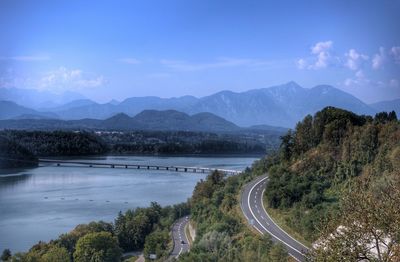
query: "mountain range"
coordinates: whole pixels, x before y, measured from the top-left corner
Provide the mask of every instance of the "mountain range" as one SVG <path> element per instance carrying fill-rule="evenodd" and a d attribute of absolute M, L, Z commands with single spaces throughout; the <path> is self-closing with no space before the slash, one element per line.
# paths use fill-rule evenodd
<path fill-rule="evenodd" d="M 51 117 L 66 120 L 75 120 L 87 118 L 94 119 L 108 119 L 116 114 L 123 113 L 130 117 L 135 116 L 145 110 L 176 110 L 191 115 L 208 112 L 225 119 L 239 126 L 268 125 L 273 126 L 292 127 L 305 116 L 316 112 L 327 106 L 333 106 L 349 110 L 359 114 L 373 115 L 377 112 L 383 110 L 387 111 L 396 110 L 399 115 L 399 100 L 389 101 L 368 105 L 355 97 L 343 91 L 328 85 L 321 85 L 310 88 L 303 88 L 293 81 L 285 84 L 261 89 L 255 89 L 243 92 L 222 91 L 211 95 L 199 98 L 191 96 L 186 96 L 175 98 L 162 98 L 153 96 L 128 98 L 120 102 L 114 100 L 108 103 L 101 104 L 90 100 L 80 98 L 58 106 L 37 109 L 30 112 L 24 112 L 17 116 L 14 109 L 8 104 L 9 110 L 3 108 L 0 119 L 8 119 L 18 117 L 36 116 L 38 118 Z"/>
<path fill-rule="evenodd" d="M 199 113 L 191 116 L 185 113 L 174 110 L 159 111 L 155 110 L 145 110 L 133 117 L 120 113 L 104 120 L 92 119 L 70 120 L 51 119 L 47 118 L 38 119 L 18 119 L 0 120 L 0 129 L 21 129 L 44 130 L 66 129 L 69 130 L 86 129 L 95 130 L 115 130 L 122 131 L 135 130 L 154 131 L 158 130 L 167 131 L 185 131 L 208 132 L 232 132 L 244 130 L 233 123 L 222 118 L 210 113 Z M 271 132 L 278 133 L 284 131 L 275 128 L 271 128 Z M 264 127 L 260 130 L 268 130 L 268 127 Z"/>
<path fill-rule="evenodd" d="M 400 116 L 400 99 L 397 99 L 388 101 L 383 101 L 376 103 L 370 104 L 371 107 L 380 112 L 383 111 L 390 111 L 394 110 L 399 118 Z"/>
<path fill-rule="evenodd" d="M 55 93 L 48 91 L 42 91 L 34 89 L 10 88 L 0 88 L 0 101 L 12 101 L 20 105 L 30 108 L 38 109 L 43 108 L 44 110 L 47 108 L 59 106 L 72 101 L 80 99 L 84 99 L 85 97 L 78 93 L 70 91 L 68 91 L 61 93 Z"/>

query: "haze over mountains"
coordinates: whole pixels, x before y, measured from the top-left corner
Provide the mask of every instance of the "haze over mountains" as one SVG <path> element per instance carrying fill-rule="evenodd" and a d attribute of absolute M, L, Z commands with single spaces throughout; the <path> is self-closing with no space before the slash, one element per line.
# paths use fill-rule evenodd
<path fill-rule="evenodd" d="M 399 105 L 400 100 L 389 101 L 368 105 L 350 94 L 328 85 L 322 85 L 311 88 L 304 88 L 293 82 L 268 88 L 256 89 L 238 93 L 230 91 L 223 91 L 201 98 L 186 96 L 176 98 L 142 97 L 132 97 L 120 102 L 114 100 L 103 105 L 87 99 L 75 99 L 65 104 L 48 108 L 39 108 L 35 110 L 4 102 L 0 102 L 1 110 L 0 119 L 21 118 L 57 118 L 65 120 L 74 120 L 87 118 L 96 119 L 106 119 L 122 112 L 128 116 L 134 116 L 145 110 L 176 110 L 193 116 L 196 120 L 200 116 L 195 114 L 207 112 L 215 115 L 207 115 L 206 119 L 220 117 L 243 127 L 257 125 L 267 125 L 287 127 L 292 127 L 306 115 L 311 114 L 327 106 L 334 106 L 349 110 L 359 114 L 367 114 L 372 115 L 379 111 L 384 110 L 388 111 L 395 110 L 400 114 Z M 0 96 L 1 100 L 10 100 L 18 103 L 20 100 L 9 97 L 4 93 Z M 146 114 L 155 114 L 156 111 L 146 111 Z M 168 111 L 170 115 L 174 111 Z M 174 113 L 175 118 L 178 113 Z"/>
<path fill-rule="evenodd" d="M 123 113 L 120 113 L 104 120 L 92 119 L 70 120 L 51 119 L 47 118 L 25 119 L 18 119 L 0 120 L 0 129 L 21 129 L 44 130 L 54 130 L 58 129 L 71 130 L 83 129 L 100 130 L 110 130 L 127 131 L 132 130 L 155 131 L 178 131 L 211 132 L 235 132 L 243 129 L 236 125 L 222 118 L 210 113 L 201 113 L 190 116 L 188 114 L 173 110 L 158 111 L 156 110 L 145 110 L 133 117 L 131 117 Z M 269 130 L 277 133 L 284 131 L 281 129 L 276 129 L 272 128 Z M 263 127 L 262 130 L 267 130 L 269 127 Z"/>
<path fill-rule="evenodd" d="M 47 91 L 41 91 L 33 89 L 7 88 L 0 88 L 0 101 L 12 101 L 20 105 L 27 107 L 36 109 L 54 107 L 76 100 L 80 99 L 84 99 L 85 97 L 77 93 L 71 91 L 67 91 L 61 94 L 57 94 Z"/>

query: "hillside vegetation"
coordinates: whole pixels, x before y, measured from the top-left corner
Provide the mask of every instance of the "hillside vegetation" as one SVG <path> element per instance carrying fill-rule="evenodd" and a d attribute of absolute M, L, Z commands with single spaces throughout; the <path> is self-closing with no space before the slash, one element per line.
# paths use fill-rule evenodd
<path fill-rule="evenodd" d="M 310 241 L 325 239 L 340 226 L 345 226 L 345 232 L 353 232 L 352 229 L 357 229 L 358 235 L 350 241 L 335 244 L 336 251 L 330 253 L 342 255 L 330 258 L 327 253 L 333 246 L 328 245 L 316 253 L 322 261 L 356 261 L 362 253 L 365 258 L 378 257 L 372 253 L 370 244 L 376 238 L 370 235 L 372 231 L 382 238 L 386 237 L 395 243 L 399 241 L 400 220 L 397 216 L 400 212 L 400 195 L 395 194 L 396 190 L 400 190 L 400 124 L 394 112 L 377 114 L 374 118 L 367 116 L 360 116 L 351 112 L 331 107 L 328 107 L 312 116 L 308 116 L 298 123 L 294 131 L 290 131 L 283 137 L 279 152 L 264 161 L 264 170 L 268 170 L 270 178 L 266 191 L 266 200 L 269 207 L 275 209 L 283 218 L 286 225 Z M 357 248 L 351 248 L 362 245 L 371 251 L 362 252 Z M 390 188 L 394 198 L 388 198 L 387 193 Z M 347 233 L 342 232 L 336 240 L 342 239 Z M 369 242 L 357 243 L 361 239 L 369 239 Z M 363 221 L 362 217 L 368 217 L 367 221 Z M 392 246 L 386 248 L 386 254 Z M 381 261 L 396 261 L 394 260 L 377 260 Z"/>
<path fill-rule="evenodd" d="M 189 253 L 185 253 L 179 257 L 179 261 L 263 261 L 280 262 L 288 260 L 288 255 L 285 248 L 281 245 L 277 245 L 273 243 L 268 235 L 263 236 L 251 231 L 246 221 L 241 212 L 239 205 L 239 197 L 242 186 L 249 182 L 263 172 L 262 162 L 256 162 L 251 169 L 248 169 L 240 175 L 225 178 L 221 173 L 215 172 L 211 174 L 203 181 L 198 182 L 194 190 L 191 200 L 191 215 L 192 221 L 197 229 L 195 242 Z"/>
<path fill-rule="evenodd" d="M 161 207 L 158 203 L 152 202 L 150 207 L 132 209 L 128 210 L 124 213 L 120 212 L 113 223 L 109 223 L 102 221 L 97 221 L 78 225 L 71 231 L 61 235 L 56 239 L 46 242 L 40 241 L 34 245 L 26 252 L 20 252 L 13 254 L 7 248 L 3 252 L 3 256 L 8 257 L 3 261 L 38 262 L 64 262 L 79 261 L 83 262 L 92 261 L 103 261 L 116 262 L 124 260 L 122 256 L 123 252 L 138 250 L 144 250 L 144 254 L 148 257 L 149 253 L 156 253 L 160 261 L 165 261 L 169 254 L 172 243 L 169 233 L 172 225 L 175 220 L 181 216 L 188 214 L 189 208 L 187 202 L 172 206 Z"/>

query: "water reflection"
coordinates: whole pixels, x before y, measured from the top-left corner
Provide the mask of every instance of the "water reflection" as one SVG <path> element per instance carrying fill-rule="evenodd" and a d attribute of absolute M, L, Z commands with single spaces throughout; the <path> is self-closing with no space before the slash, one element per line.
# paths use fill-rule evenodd
<path fill-rule="evenodd" d="M 59 167 L 52 165 L 0 175 L 0 249 L 9 248 L 14 252 L 26 250 L 40 239 L 46 241 L 72 229 L 78 224 L 85 223 L 95 220 L 113 221 L 119 211 L 123 211 L 140 206 L 148 206 L 152 201 L 156 201 L 163 205 L 173 204 L 185 201 L 190 197 L 197 181 L 205 178 L 206 174 L 198 173 L 179 173 L 174 171 L 100 168 L 76 167 Z M 250 158 L 225 157 L 221 158 L 211 157 L 178 157 L 102 156 L 100 157 L 78 159 L 82 161 L 121 162 L 134 164 L 142 163 L 158 165 L 200 166 L 204 167 L 234 169 L 243 169 L 256 159 Z"/>
<path fill-rule="evenodd" d="M 26 182 L 26 180 L 30 178 L 33 175 L 26 173 L 18 173 L 16 170 L 15 173 L 8 174 L 2 173 L 4 174 L 0 174 L 0 193 L 2 188 L 8 188 L 17 186 L 18 184 Z"/>

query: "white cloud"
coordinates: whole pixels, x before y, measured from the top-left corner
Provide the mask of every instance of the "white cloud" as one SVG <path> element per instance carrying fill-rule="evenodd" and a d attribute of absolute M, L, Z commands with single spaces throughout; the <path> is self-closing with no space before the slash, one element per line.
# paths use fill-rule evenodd
<path fill-rule="evenodd" d="M 304 59 L 298 59 L 297 62 L 297 67 L 300 69 L 306 69 L 308 66 L 308 62 Z"/>
<path fill-rule="evenodd" d="M 354 81 L 352 80 L 354 79 L 348 78 L 346 80 L 345 78 L 344 85 L 347 86 L 352 86 Z"/>
<path fill-rule="evenodd" d="M 349 78 L 345 79 L 344 83 L 342 83 L 346 86 L 363 86 L 367 85 L 371 83 L 371 80 L 367 78 L 362 70 L 358 70 L 355 74 L 353 78 Z"/>
<path fill-rule="evenodd" d="M 364 61 L 366 61 L 370 58 L 368 56 L 357 52 L 355 49 L 350 49 L 345 55 L 347 59 L 345 66 L 352 70 L 358 70 Z"/>
<path fill-rule="evenodd" d="M 400 87 L 400 83 L 398 79 L 391 79 L 387 81 L 383 80 L 372 80 L 368 78 L 365 76 L 363 71 L 361 70 L 360 70 L 355 73 L 354 77 L 351 77 L 344 80 L 342 84 L 347 87 L 361 88 L 367 88 L 371 89 L 371 88 L 380 90 L 383 88 L 387 89 L 388 88 L 396 88 Z"/>
<path fill-rule="evenodd" d="M 320 54 L 322 52 L 327 52 L 332 47 L 333 43 L 332 41 L 326 41 L 324 42 L 319 42 L 314 45 L 311 49 L 312 54 Z"/>
<path fill-rule="evenodd" d="M 140 64 L 141 62 L 140 60 L 133 58 L 125 57 L 127 58 L 121 58 L 116 60 L 119 62 L 129 64 Z"/>
<path fill-rule="evenodd" d="M 356 72 L 355 76 L 359 79 L 361 79 L 365 78 L 365 76 L 362 70 L 360 70 Z"/>
<path fill-rule="evenodd" d="M 322 68 L 326 68 L 328 65 L 328 61 L 329 63 L 330 56 L 329 52 L 320 52 L 318 55 L 317 60 L 313 67 L 316 69 Z"/>
<path fill-rule="evenodd" d="M 320 69 L 325 68 L 334 63 L 338 60 L 338 58 L 332 55 L 330 51 L 332 49 L 333 45 L 333 41 L 327 41 L 323 42 L 319 42 L 314 45 L 310 48 L 312 57 L 306 59 L 304 58 L 297 60 L 297 67 L 300 69 Z"/>
<path fill-rule="evenodd" d="M 105 80 L 103 76 L 100 76 L 89 73 L 86 73 L 81 70 L 77 69 L 68 69 L 64 67 L 61 67 L 56 70 L 46 73 L 39 81 L 38 87 L 41 89 L 51 89 L 52 91 L 69 90 L 75 90 L 85 88 L 92 88 L 101 86 L 105 84 Z"/>
<path fill-rule="evenodd" d="M 327 41 L 325 42 L 319 42 L 312 47 L 311 49 L 311 53 L 315 55 L 317 55 L 317 59 L 314 65 L 310 67 L 314 69 L 326 68 L 328 65 L 331 58 L 331 55 L 329 51 L 334 43 L 331 41 Z"/>
<path fill-rule="evenodd" d="M 378 69 L 382 68 L 384 63 L 386 59 L 385 51 L 386 50 L 382 47 L 379 48 L 379 53 L 374 55 L 373 59 L 372 60 L 372 68 L 374 69 Z"/>
<path fill-rule="evenodd" d="M 400 86 L 399 81 L 396 79 L 391 79 L 389 83 L 389 86 L 392 87 L 396 88 Z"/>
<path fill-rule="evenodd" d="M 395 63 L 400 64 L 400 46 L 393 46 L 390 51 L 390 53 L 392 56 L 395 62 Z"/>
<path fill-rule="evenodd" d="M 50 60 L 50 57 L 48 56 L 13 56 L 11 57 L 0 57 L 0 60 L 6 60 L 23 61 L 43 61 Z"/>

